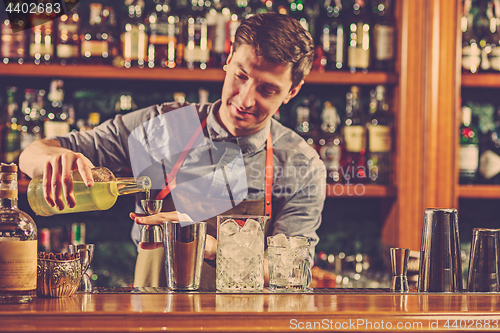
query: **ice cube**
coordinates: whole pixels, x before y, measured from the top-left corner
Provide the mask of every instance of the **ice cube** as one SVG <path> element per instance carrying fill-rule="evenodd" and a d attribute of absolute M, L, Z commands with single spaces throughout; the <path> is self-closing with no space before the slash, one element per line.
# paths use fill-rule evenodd
<path fill-rule="evenodd" d="M 239 232 L 241 228 L 240 227 L 233 219 L 231 219 L 224 221 L 220 226 L 220 232 L 225 236 L 231 236 Z"/>
<path fill-rule="evenodd" d="M 290 243 L 286 235 L 285 235 L 281 233 L 279 234 L 277 234 L 272 237 L 272 244 L 273 246 L 284 247 L 290 247 Z"/>
<path fill-rule="evenodd" d="M 309 246 L 309 240 L 307 237 L 299 236 L 294 236 L 289 238 L 291 248 L 295 248 Z"/>
<path fill-rule="evenodd" d="M 248 219 L 244 225 L 241 231 L 253 237 L 257 237 L 258 236 L 262 233 L 262 229 L 260 223 L 257 221 L 253 219 Z"/>

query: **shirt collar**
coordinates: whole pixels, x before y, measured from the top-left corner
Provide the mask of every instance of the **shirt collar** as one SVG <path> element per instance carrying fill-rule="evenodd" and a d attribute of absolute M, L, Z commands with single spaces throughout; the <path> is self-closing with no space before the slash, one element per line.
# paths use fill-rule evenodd
<path fill-rule="evenodd" d="M 235 137 L 225 130 L 215 117 L 215 113 L 218 112 L 221 105 L 221 100 L 218 100 L 213 104 L 209 110 L 207 118 L 207 128 L 210 138 L 214 141 L 224 141 L 237 143 L 244 155 L 250 154 L 262 150 L 265 146 L 270 131 L 271 121 L 268 121 L 265 127 L 259 131 L 253 134 L 239 137 Z"/>

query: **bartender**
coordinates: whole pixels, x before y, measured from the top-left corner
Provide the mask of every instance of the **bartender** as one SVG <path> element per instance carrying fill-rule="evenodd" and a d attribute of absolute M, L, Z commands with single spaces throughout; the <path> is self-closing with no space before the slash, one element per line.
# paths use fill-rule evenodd
<path fill-rule="evenodd" d="M 280 106 L 289 102 L 299 92 L 312 65 L 314 54 L 314 41 L 295 19 L 275 12 L 252 16 L 242 21 L 235 34 L 234 42 L 227 60 L 227 71 L 220 100 L 212 104 L 165 103 L 117 116 L 86 132 L 72 132 L 64 136 L 35 141 L 23 151 L 20 157 L 20 169 L 31 178 L 43 173 L 47 203 L 60 209 L 67 205 L 73 208 L 75 201 L 71 186 L 71 171 L 78 170 L 87 186 L 93 186 L 90 169 L 95 166 L 104 166 L 114 171 L 126 168 L 133 170 L 134 176 L 147 175 L 152 179 L 152 197 L 163 201 L 162 213 L 146 216 L 138 206 L 130 216 L 136 222 L 132 230 L 132 239 L 138 245 L 141 224 L 160 224 L 165 221 L 186 220 L 207 221 L 207 237 L 201 287 L 211 289 L 215 287 L 214 261 L 216 254 L 217 215 L 266 215 L 270 217 L 265 228 L 266 236 L 283 233 L 289 236 L 305 236 L 311 239 L 310 258 L 312 263 L 318 238 L 316 231 L 320 225 L 325 196 L 326 169 L 315 150 L 293 131 L 283 126 L 272 118 Z M 166 287 L 164 249 L 150 250 L 139 247 L 133 284 L 138 287 Z"/>

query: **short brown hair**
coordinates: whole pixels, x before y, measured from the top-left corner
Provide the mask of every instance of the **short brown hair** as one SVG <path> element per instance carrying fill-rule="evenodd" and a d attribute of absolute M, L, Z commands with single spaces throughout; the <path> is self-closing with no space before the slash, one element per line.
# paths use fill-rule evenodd
<path fill-rule="evenodd" d="M 292 88 L 297 86 L 309 73 L 312 66 L 314 55 L 314 43 L 310 33 L 305 30 L 297 20 L 288 15 L 276 13 L 266 13 L 251 16 L 242 21 L 235 34 L 235 38 L 233 46 L 233 53 L 241 44 L 246 44 L 254 48 L 257 55 L 267 61 L 273 63 L 292 66 Z"/>

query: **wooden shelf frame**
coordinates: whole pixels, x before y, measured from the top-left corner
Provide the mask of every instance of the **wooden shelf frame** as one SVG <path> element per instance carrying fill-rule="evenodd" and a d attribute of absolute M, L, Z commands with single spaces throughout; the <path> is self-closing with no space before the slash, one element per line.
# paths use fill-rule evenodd
<path fill-rule="evenodd" d="M 467 87 L 496 88 L 500 88 L 500 73 L 479 73 L 477 74 L 462 74 L 461 79 L 461 87 Z"/>
<path fill-rule="evenodd" d="M 212 68 L 204 70 L 199 69 L 191 70 L 184 68 L 164 69 L 166 68 L 119 68 L 111 66 L 99 65 L 62 66 L 57 64 L 47 65 L 23 64 L 0 64 L 0 76 L 33 77 L 48 77 L 88 79 L 158 80 L 163 81 L 183 81 L 206 82 L 223 82 L 226 73 L 221 69 L 214 69 Z M 350 84 L 367 85 L 375 85 L 379 84 L 392 85 L 397 83 L 398 79 L 397 74 L 381 72 L 356 73 L 342 72 L 321 72 L 315 71 L 310 73 L 306 80 L 306 84 L 350 85 Z"/>
<path fill-rule="evenodd" d="M 458 197 L 461 199 L 500 199 L 500 185 L 459 185 L 458 188 Z"/>

